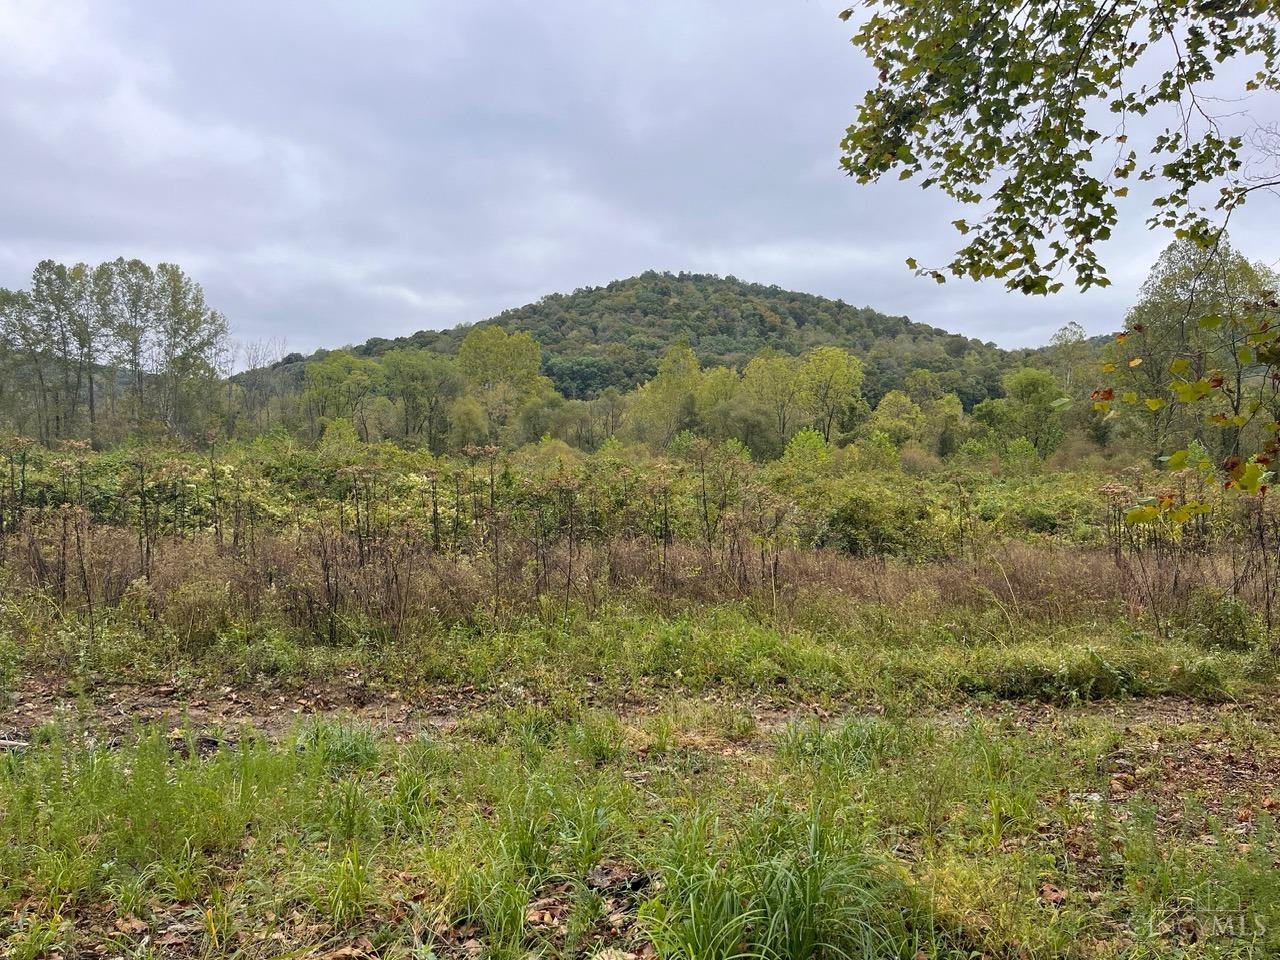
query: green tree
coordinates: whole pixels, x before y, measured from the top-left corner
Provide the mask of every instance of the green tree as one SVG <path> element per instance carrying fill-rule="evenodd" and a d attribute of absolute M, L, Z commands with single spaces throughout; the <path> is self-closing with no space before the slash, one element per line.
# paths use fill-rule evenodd
<path fill-rule="evenodd" d="M 615 387 L 609 387 L 602 391 L 600 396 L 591 402 L 593 411 L 600 418 L 602 435 L 605 439 L 615 436 L 621 428 L 627 403 L 627 397 Z"/>
<path fill-rule="evenodd" d="M 926 448 L 941 457 L 948 457 L 958 449 L 967 438 L 969 431 L 968 420 L 958 397 L 953 394 L 945 394 L 934 399 L 928 399 L 920 406 L 923 418 L 919 439 Z"/>
<path fill-rule="evenodd" d="M 924 425 L 924 416 L 920 407 L 905 392 L 894 390 L 886 394 L 875 407 L 865 427 L 865 433 L 870 437 L 878 434 L 888 439 L 894 446 L 899 448 L 907 442 L 918 438 Z"/>
<path fill-rule="evenodd" d="M 464 391 L 465 381 L 453 359 L 423 350 L 406 348 L 392 351 L 384 355 L 381 362 L 390 394 L 401 402 L 406 439 L 423 436 L 428 450 L 434 453 L 441 452 L 447 431 L 447 413 L 450 406 Z"/>
<path fill-rule="evenodd" d="M 763 412 L 769 425 L 771 443 L 778 455 L 783 451 L 787 442 L 798 427 L 805 410 L 801 362 L 794 357 L 777 351 L 768 350 L 762 352 L 750 361 L 743 371 L 741 389 L 744 398 Z"/>
<path fill-rule="evenodd" d="M 5 291 L 0 292 L 0 325 L 6 362 L 4 391 L 11 421 L 23 431 L 29 430 L 47 445 L 57 436 L 55 421 L 56 414 L 53 375 L 52 349 L 30 294 L 26 291 Z"/>
<path fill-rule="evenodd" d="M 742 405 L 740 397 L 741 379 L 737 371 L 730 367 L 712 367 L 702 372 L 694 397 L 694 405 L 697 422 L 708 436 L 722 440 L 738 436 L 742 431 Z"/>
<path fill-rule="evenodd" d="M 154 270 L 157 284 L 156 341 L 157 365 L 155 375 L 160 388 L 158 410 L 161 419 L 170 430 L 190 436 L 202 434 L 216 421 L 218 382 L 228 334 L 225 316 L 207 305 L 203 289 L 176 264 L 162 263 Z"/>
<path fill-rule="evenodd" d="M 862 363 L 849 352 L 838 347 L 824 346 L 809 351 L 803 358 L 799 370 L 801 402 L 806 412 L 816 425 L 824 441 L 830 443 L 834 428 L 841 423 L 860 398 L 863 375 Z"/>
<path fill-rule="evenodd" d="M 1225 241 L 1207 251 L 1188 241 L 1175 242 L 1165 249 L 1144 283 L 1139 299 L 1126 318 L 1125 329 L 1107 351 L 1105 371 L 1114 374 L 1114 388 L 1100 397 L 1099 402 L 1120 401 L 1111 408 L 1122 423 L 1140 433 L 1151 456 L 1158 459 L 1194 438 L 1222 455 L 1239 454 L 1242 431 L 1265 407 L 1252 383 L 1261 371 L 1251 343 L 1256 337 L 1249 322 L 1258 305 L 1274 292 L 1276 280 L 1267 268 L 1252 264 Z M 1176 402 L 1179 389 L 1192 398 L 1195 388 L 1178 386 L 1202 380 L 1223 385 L 1211 416 L 1225 418 L 1213 428 L 1192 406 Z"/>
<path fill-rule="evenodd" d="M 30 354 L 43 397 L 44 415 L 44 438 L 46 442 L 73 435 L 78 394 L 74 387 L 75 368 L 72 335 L 74 294 L 70 270 L 64 265 L 45 259 L 37 265 L 32 275 L 30 299 L 31 304 L 30 325 L 27 339 L 31 346 Z"/>
<path fill-rule="evenodd" d="M 1092 0 L 1012 4 L 999 0 L 862 0 L 868 14 L 853 39 L 878 73 L 843 141 L 843 166 L 862 183 L 892 172 L 941 190 L 959 202 L 980 207 L 976 221 L 955 220 L 964 244 L 946 267 L 924 271 L 941 282 L 946 276 L 996 277 L 1024 293 L 1046 293 L 1060 289 L 1059 269 L 1069 269 L 1080 287 L 1108 284 L 1096 247 L 1111 236 L 1130 180 L 1160 181 L 1149 220 L 1209 245 L 1226 219 L 1251 193 L 1280 183 L 1272 156 L 1260 174 L 1247 145 L 1249 98 L 1253 91 L 1280 89 L 1279 16 L 1272 0 Z M 1139 136 L 1156 119 L 1154 135 Z"/>
<path fill-rule="evenodd" d="M 449 425 L 449 442 L 452 450 L 460 451 L 472 446 L 482 444 L 490 437 L 491 427 L 483 407 L 473 396 L 462 396 L 451 405 L 448 417 Z"/>
<path fill-rule="evenodd" d="M 823 474 L 828 468 L 832 460 L 832 448 L 820 431 L 812 428 L 806 428 L 797 432 L 789 441 L 778 465 L 778 471 L 784 482 L 790 485 L 813 481 Z"/>
<path fill-rule="evenodd" d="M 369 441 L 370 435 L 367 413 L 368 403 L 379 383 L 381 371 L 376 361 L 357 357 L 346 351 L 333 351 L 318 362 L 308 365 L 305 372 L 305 396 L 314 428 L 328 419 L 349 418 L 358 430 L 362 440 Z"/>
<path fill-rule="evenodd" d="M 36 432 L 31 428 L 38 423 L 42 439 L 44 435 L 43 413 L 41 405 L 43 398 L 37 391 L 35 356 L 31 348 L 30 335 L 32 311 L 29 297 L 25 291 L 13 291 L 0 288 L 0 416 L 18 433 Z"/>
<path fill-rule="evenodd" d="M 1060 386 L 1049 371 L 1035 368 L 1024 368 L 1008 372 L 1002 380 L 1007 397 L 986 401 L 974 407 L 973 418 L 991 429 L 996 436 L 1007 442 L 1022 437 L 1033 445 L 1041 457 L 1048 456 L 1061 442 L 1065 433 L 1060 412 L 1063 393 Z"/>
<path fill-rule="evenodd" d="M 509 333 L 500 326 L 488 324 L 472 328 L 463 339 L 458 350 L 458 367 L 484 411 L 492 433 L 496 434 L 504 426 L 524 403 L 545 390 L 550 382 L 540 376 L 541 347 L 528 332 Z"/>
<path fill-rule="evenodd" d="M 206 304 L 203 289 L 176 265 L 163 264 L 153 269 L 137 261 L 118 260 L 93 267 L 83 263 L 68 266 L 47 259 L 35 266 L 29 290 L 6 297 L 0 329 L 8 364 L 21 387 L 11 393 L 28 405 L 21 417 L 45 443 L 88 435 L 95 445 L 102 443 L 109 427 L 117 437 L 127 428 L 137 429 L 151 419 L 173 433 L 193 437 L 219 425 L 223 375 L 227 373 L 227 325 L 224 317 Z M 126 400 L 127 415 L 121 423 L 114 422 L 118 396 Z"/>
<path fill-rule="evenodd" d="M 909 373 L 904 380 L 903 391 L 917 404 L 923 406 L 944 396 L 946 392 L 941 379 L 938 374 L 933 371 L 922 368 L 917 368 Z"/>
<path fill-rule="evenodd" d="M 1087 341 L 1084 328 L 1077 322 L 1071 320 L 1052 335 L 1047 353 L 1055 376 L 1069 394 L 1074 395 L 1080 388 L 1083 383 L 1089 383 L 1089 375 L 1085 373 L 1094 352 Z"/>
<path fill-rule="evenodd" d="M 149 265 L 137 259 L 126 260 L 120 258 L 98 268 L 102 273 L 96 275 L 111 336 L 110 361 L 121 373 L 122 388 L 126 397 L 130 424 L 136 431 L 151 416 L 149 383 L 158 331 L 158 290 L 155 273 Z"/>
<path fill-rule="evenodd" d="M 659 363 L 656 375 L 635 392 L 627 408 L 625 419 L 636 436 L 658 449 L 664 449 L 682 431 L 695 423 L 697 394 L 702 381 L 702 372 L 697 357 L 686 342 L 678 342 L 666 351 Z"/>

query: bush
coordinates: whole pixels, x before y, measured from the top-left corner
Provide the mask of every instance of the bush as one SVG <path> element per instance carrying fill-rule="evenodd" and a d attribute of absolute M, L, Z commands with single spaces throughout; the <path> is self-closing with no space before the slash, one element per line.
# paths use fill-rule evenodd
<path fill-rule="evenodd" d="M 1042 653 L 1001 648 L 983 651 L 971 657 L 954 681 L 956 689 L 968 695 L 987 695 L 1000 699 L 1064 703 L 1110 699 L 1148 693 L 1148 686 L 1130 666 L 1116 663 L 1094 649 L 1064 651 L 1059 657 L 1046 657 Z"/>
<path fill-rule="evenodd" d="M 914 475 L 925 475 L 935 473 L 941 469 L 941 462 L 935 454 L 915 443 L 907 443 L 900 452 L 900 462 L 903 472 Z"/>
<path fill-rule="evenodd" d="M 918 559 L 940 556 L 944 552 L 939 529 L 934 520 L 929 501 L 920 488 L 908 488 L 902 483 L 868 483 L 858 476 L 851 479 L 835 492 L 836 506 L 825 518 L 817 534 L 817 545 L 834 548 L 855 556 L 890 555 Z"/>
<path fill-rule="evenodd" d="M 1207 659 L 1201 658 L 1186 664 L 1175 664 L 1170 673 L 1170 688 L 1176 692 L 1199 699 L 1213 701 L 1226 699 L 1228 695 L 1225 679 L 1218 665 Z"/>
<path fill-rule="evenodd" d="M 1228 594 L 1219 595 L 1211 591 L 1199 591 L 1192 599 L 1185 617 L 1184 629 L 1188 638 L 1208 648 L 1241 651 L 1246 651 L 1254 647 L 1259 638 L 1260 628 L 1256 614 L 1238 597 Z"/>
<path fill-rule="evenodd" d="M 1042 461 L 1039 453 L 1034 445 L 1024 437 L 1017 437 L 1006 445 L 1003 458 L 1004 466 L 1009 473 L 1016 475 L 1026 475 L 1038 472 L 1042 465 Z"/>

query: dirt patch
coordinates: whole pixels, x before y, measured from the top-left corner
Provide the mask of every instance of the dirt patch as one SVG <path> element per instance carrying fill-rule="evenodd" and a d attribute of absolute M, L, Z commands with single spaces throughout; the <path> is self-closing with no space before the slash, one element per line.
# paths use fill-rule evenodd
<path fill-rule="evenodd" d="M 1060 729 L 1074 720 L 1100 718 L 1115 726 L 1120 744 L 1101 759 L 1107 776 L 1106 793 L 1109 800 L 1117 803 L 1141 797 L 1153 804 L 1158 828 L 1163 834 L 1206 834 L 1209 816 L 1242 838 L 1252 832 L 1260 815 L 1280 818 L 1280 706 L 1274 697 L 1259 697 L 1243 702 L 1210 703 L 1166 696 L 1150 698 L 1093 702 L 1066 707 L 1037 704 L 1002 704 L 977 711 L 1029 730 Z M 970 707 L 965 712 L 953 711 L 943 715 L 957 723 L 976 712 Z"/>
<path fill-rule="evenodd" d="M 271 738 L 281 738 L 312 717 L 350 717 L 402 741 L 423 730 L 450 731 L 468 714 L 505 705 L 543 703 L 542 698 L 522 688 L 482 690 L 466 686 L 407 691 L 390 690 L 367 683 L 354 672 L 340 679 L 289 689 L 266 686 L 216 686 L 176 679 L 156 683 L 101 683 L 83 689 L 61 678 L 25 677 L 17 686 L 8 703 L 0 707 L 0 739 L 28 740 L 33 729 L 59 721 L 116 741 L 142 726 L 189 730 L 199 734 L 223 732 L 231 735 L 250 728 Z M 714 695 L 681 699 L 744 711 L 755 721 L 755 739 L 765 741 L 791 721 L 807 717 L 833 718 L 833 714 L 821 708 L 763 698 L 752 700 Z M 638 686 L 621 698 L 588 696 L 583 705 L 610 710 L 626 723 L 637 723 L 663 709 L 675 691 Z"/>
<path fill-rule="evenodd" d="M 0 740 L 28 741 L 34 729 L 54 721 L 75 725 L 115 742 L 142 726 L 193 731 L 197 748 L 206 741 L 211 749 L 250 728 L 277 739 L 314 717 L 351 717 L 402 742 L 425 730 L 450 732 L 467 714 L 517 700 L 536 701 L 520 691 L 493 692 L 464 687 L 406 693 L 371 686 L 353 672 L 339 680 L 293 690 L 265 687 L 213 687 L 195 683 L 103 684 L 79 691 L 65 681 L 30 677 L 18 685 L 9 704 L 0 710 Z M 1122 801 L 1141 794 L 1155 803 L 1161 821 L 1171 829 L 1183 829 L 1189 799 L 1225 822 L 1252 824 L 1260 813 L 1280 814 L 1273 806 L 1280 798 L 1280 722 L 1275 702 L 1211 704 L 1168 697 L 1090 703 L 1064 707 L 1035 703 L 1004 703 L 919 713 L 920 717 L 958 725 L 977 714 L 1028 729 L 1059 729 L 1074 719 L 1100 717 L 1118 726 L 1122 743 L 1106 757 L 1110 799 Z M 700 700 L 739 709 L 752 717 L 755 730 L 722 745 L 723 752 L 738 755 L 759 752 L 789 723 L 811 719 L 836 725 L 847 715 L 877 713 L 874 705 L 848 710 L 766 699 L 746 700 L 711 696 Z M 639 722 L 657 710 L 672 691 L 643 690 L 621 703 L 595 704 L 616 711 L 624 722 Z"/>
<path fill-rule="evenodd" d="M 1280 736 L 1273 727 L 1258 725 L 1258 740 L 1244 743 L 1239 737 L 1226 737 L 1221 723 L 1190 723 L 1163 727 L 1150 723 L 1125 729 L 1126 741 L 1106 758 L 1113 771 L 1107 787 L 1112 800 L 1126 800 L 1140 795 L 1154 804 L 1161 827 L 1172 832 L 1205 833 L 1208 829 L 1206 814 L 1212 815 L 1227 831 L 1244 838 L 1251 834 L 1260 816 L 1280 817 Z"/>
<path fill-rule="evenodd" d="M 1173 726 L 1198 723 L 1203 724 L 1219 723 L 1228 716 L 1247 717 L 1260 723 L 1270 723 L 1280 729 L 1280 697 L 1259 697 L 1242 701 L 1212 702 L 1167 695 L 1090 701 L 1067 706 L 1041 702 L 1004 701 L 976 704 L 971 702 L 940 711 L 937 716 L 952 723 L 960 723 L 975 715 L 996 719 L 1005 719 L 1027 729 L 1059 725 L 1074 718 L 1104 717 L 1123 727 L 1137 727 L 1143 725 Z"/>
<path fill-rule="evenodd" d="M 0 709 L 0 737 L 26 741 L 34 729 L 52 722 L 71 723 L 108 738 L 119 738 L 141 726 L 180 727 L 202 732 L 255 730 L 271 737 L 280 737 L 311 717 L 347 715 L 400 739 L 424 729 L 450 729 L 463 712 L 483 707 L 487 698 L 470 688 L 404 696 L 395 691 L 385 692 L 365 687 L 356 675 L 339 682 L 293 690 L 231 686 L 212 687 L 179 683 L 99 685 L 82 691 L 59 681 L 28 678 L 17 687 L 8 705 Z"/>

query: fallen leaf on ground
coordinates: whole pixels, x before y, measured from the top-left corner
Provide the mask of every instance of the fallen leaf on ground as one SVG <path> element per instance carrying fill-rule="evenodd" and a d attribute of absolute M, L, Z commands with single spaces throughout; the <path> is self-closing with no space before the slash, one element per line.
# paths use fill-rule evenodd
<path fill-rule="evenodd" d="M 1040 889 L 1040 899 L 1045 903 L 1052 906 L 1059 906 L 1065 902 L 1067 898 L 1067 892 L 1051 882 L 1045 882 Z"/>

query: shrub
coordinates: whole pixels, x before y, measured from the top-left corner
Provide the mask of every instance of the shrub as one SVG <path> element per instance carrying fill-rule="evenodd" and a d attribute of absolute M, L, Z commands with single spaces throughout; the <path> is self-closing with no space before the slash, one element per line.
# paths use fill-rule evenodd
<path fill-rule="evenodd" d="M 1026 437 L 1017 437 L 1006 445 L 1003 458 L 1004 466 L 1009 473 L 1016 475 L 1026 475 L 1037 472 L 1042 465 L 1041 457 L 1035 446 Z"/>
<path fill-rule="evenodd" d="M 935 454 L 915 443 L 911 442 L 904 446 L 900 452 L 900 461 L 902 470 L 908 474 L 917 475 L 925 475 L 934 473 L 941 469 L 941 462 Z"/>
<path fill-rule="evenodd" d="M 1230 594 L 1217 594 L 1211 591 L 1198 591 L 1192 598 L 1185 616 L 1185 631 L 1188 638 L 1206 647 L 1217 649 L 1244 651 L 1251 649 L 1257 642 L 1260 631 L 1256 614 L 1239 598 Z"/>
<path fill-rule="evenodd" d="M 919 489 L 907 489 L 903 483 L 870 483 L 855 476 L 835 491 L 836 502 L 817 533 L 818 546 L 835 548 L 855 556 L 890 555 L 921 559 L 942 555 L 939 528 L 934 524 L 929 502 Z"/>

